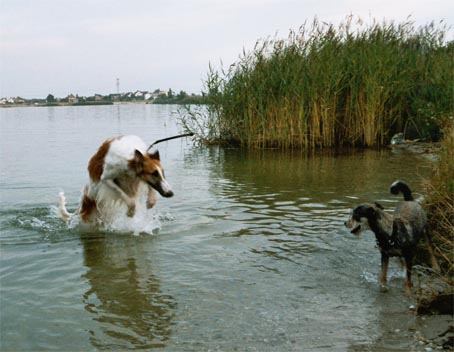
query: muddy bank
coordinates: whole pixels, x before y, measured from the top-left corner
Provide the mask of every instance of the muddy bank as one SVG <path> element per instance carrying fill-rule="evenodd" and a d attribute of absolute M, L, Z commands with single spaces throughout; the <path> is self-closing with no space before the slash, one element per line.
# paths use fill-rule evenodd
<path fill-rule="evenodd" d="M 436 161 L 440 152 L 442 148 L 441 143 L 437 142 L 425 142 L 418 140 L 405 140 L 397 135 L 392 138 L 391 144 L 387 147 L 393 150 L 403 150 L 426 157 L 431 160 Z"/>
<path fill-rule="evenodd" d="M 436 351 L 442 350 L 453 351 L 454 329 L 452 317 L 448 316 L 435 315 L 416 318 L 414 324 L 405 325 L 406 319 L 402 320 L 395 316 L 390 317 L 388 329 L 381 339 L 378 339 L 376 345 L 371 348 L 370 351 L 384 350 L 389 351 L 394 350 L 405 351 L 403 350 L 414 351 Z M 408 346 L 407 338 L 412 342 Z M 357 352 L 362 349 L 356 349 Z"/>

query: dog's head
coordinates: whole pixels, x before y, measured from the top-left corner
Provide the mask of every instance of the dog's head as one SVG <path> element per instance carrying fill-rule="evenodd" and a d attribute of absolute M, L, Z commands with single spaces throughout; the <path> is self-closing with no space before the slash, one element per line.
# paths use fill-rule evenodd
<path fill-rule="evenodd" d="M 159 152 L 157 151 L 151 154 L 147 153 L 142 154 L 139 150 L 135 150 L 134 158 L 129 161 L 129 168 L 135 172 L 136 176 L 145 182 L 151 187 L 157 191 L 164 197 L 172 197 L 174 194 L 165 178 L 164 171 L 161 165 L 160 161 Z"/>
<path fill-rule="evenodd" d="M 371 204 L 369 203 L 365 203 L 355 207 L 351 212 L 348 220 L 344 224 L 350 231 L 353 235 L 359 236 L 364 230 L 370 230 L 369 221 L 375 219 L 377 216 L 378 209 L 384 210 L 380 204 L 376 203 Z"/>

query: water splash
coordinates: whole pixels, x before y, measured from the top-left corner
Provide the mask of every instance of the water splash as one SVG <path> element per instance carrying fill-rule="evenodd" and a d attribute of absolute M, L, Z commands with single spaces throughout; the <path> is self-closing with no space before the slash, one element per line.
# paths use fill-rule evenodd
<path fill-rule="evenodd" d="M 121 212 L 111 220 L 103 223 L 102 227 L 106 230 L 110 232 L 118 232 L 131 233 L 136 236 L 143 234 L 153 235 L 158 233 L 161 228 L 161 223 L 159 214 L 152 210 L 144 212 L 139 212 L 133 217 L 128 217 L 125 212 Z"/>
<path fill-rule="evenodd" d="M 34 230 L 43 231 L 50 231 L 53 227 L 51 222 L 47 221 L 47 219 L 42 219 L 35 217 L 25 218 L 21 216 L 20 216 L 15 220 L 17 220 L 17 224 L 19 228 Z"/>
<path fill-rule="evenodd" d="M 119 208 L 112 212 L 110 217 L 99 224 L 89 224 L 83 223 L 77 215 L 72 215 L 67 222 L 62 220 L 57 206 L 51 206 L 47 207 L 33 208 L 27 209 L 2 211 L 3 219 L 1 226 L 4 231 L 2 238 L 2 243 L 15 243 L 19 241 L 33 242 L 42 240 L 59 241 L 71 235 L 77 235 L 89 233 L 97 233 L 101 232 L 140 235 L 154 235 L 158 234 L 162 226 L 162 222 L 172 221 L 174 219 L 172 215 L 167 213 L 161 215 L 156 209 L 146 210 L 139 210 L 134 217 L 127 217 L 126 213 Z"/>
<path fill-rule="evenodd" d="M 70 218 L 67 223 L 67 228 L 73 230 L 78 230 L 82 232 L 88 232 L 97 231 L 119 233 L 128 233 L 137 236 L 142 234 L 147 235 L 156 235 L 161 228 L 161 220 L 168 220 L 172 218 L 168 215 L 160 215 L 156 210 L 138 209 L 133 217 L 127 217 L 124 207 L 117 207 L 110 210 L 108 216 L 102 217 L 102 220 L 96 223 L 83 223 L 80 218 L 80 217 L 74 214 Z M 58 208 L 54 210 L 57 217 L 58 215 Z"/>

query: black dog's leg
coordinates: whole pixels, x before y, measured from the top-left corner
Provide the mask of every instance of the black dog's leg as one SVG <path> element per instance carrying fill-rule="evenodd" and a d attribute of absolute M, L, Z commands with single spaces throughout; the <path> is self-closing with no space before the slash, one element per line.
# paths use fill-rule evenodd
<path fill-rule="evenodd" d="M 406 294 L 407 296 L 411 296 L 412 282 L 411 278 L 412 270 L 413 258 L 413 254 L 405 254 L 404 257 L 406 265 L 406 277 L 405 288 Z"/>
<path fill-rule="evenodd" d="M 383 252 L 381 252 L 381 270 L 380 283 L 384 286 L 386 286 L 387 280 L 387 273 L 389 261 L 389 256 Z"/>

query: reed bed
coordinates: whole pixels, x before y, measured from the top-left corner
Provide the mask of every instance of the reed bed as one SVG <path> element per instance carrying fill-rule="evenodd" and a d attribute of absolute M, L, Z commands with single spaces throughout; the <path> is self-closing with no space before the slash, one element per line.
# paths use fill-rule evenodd
<path fill-rule="evenodd" d="M 438 161 L 434 167 L 432 177 L 425 182 L 426 201 L 424 205 L 428 218 L 428 230 L 434 245 L 436 259 L 440 267 L 440 272 L 436 272 L 429 276 L 422 276 L 417 297 L 417 313 L 422 314 L 430 314 L 437 313 L 453 315 L 454 303 L 454 121 L 450 119 L 444 131 L 444 136 L 441 142 L 442 147 Z M 424 247 L 420 250 L 419 254 L 423 259 L 426 252 Z M 426 261 L 429 265 L 429 259 L 426 255 Z"/>
<path fill-rule="evenodd" d="M 429 229 L 434 242 L 435 252 L 441 268 L 442 274 L 449 278 L 451 285 L 454 285 L 454 186 L 454 122 L 451 120 L 448 127 L 444 131 L 444 136 L 441 142 L 442 148 L 439 159 L 434 168 L 432 177 L 425 182 L 425 191 L 427 199 L 425 206 L 428 216 Z"/>
<path fill-rule="evenodd" d="M 243 51 L 238 60 L 227 68 L 213 69 L 211 65 L 205 82 L 207 109 L 205 115 L 196 117 L 189 112 L 186 116 L 186 128 L 192 127 L 190 119 L 207 119 L 213 131 L 199 131 L 203 140 L 209 134 L 218 143 L 252 147 L 305 148 L 309 149 L 344 146 L 381 146 L 388 143 L 393 134 L 404 131 L 407 138 L 438 138 L 437 120 L 453 113 L 454 81 L 454 41 L 446 42 L 446 27 L 441 23 L 438 27 L 432 23 L 417 29 L 410 20 L 402 23 L 372 21 L 368 24 L 351 16 L 338 26 L 314 20 L 311 24 L 306 23 L 297 31 L 291 31 L 286 39 L 271 38 L 258 41 L 251 52 Z"/>

